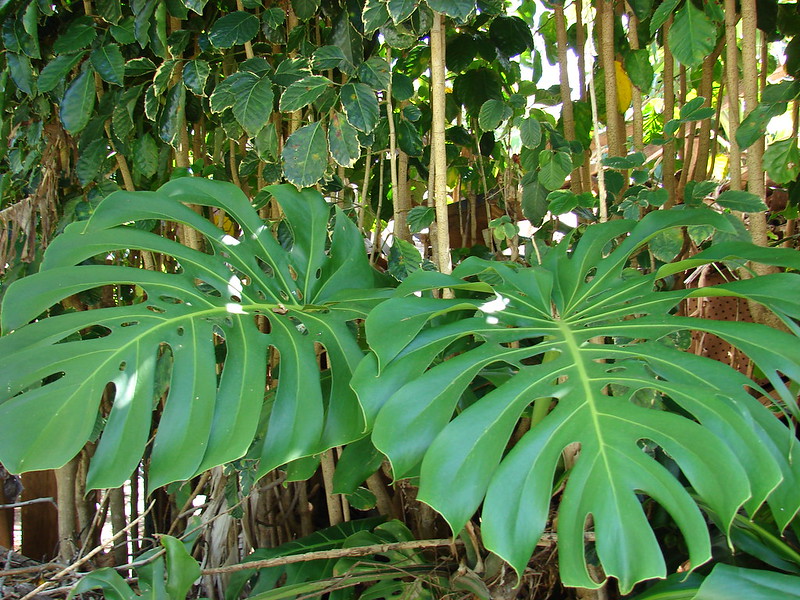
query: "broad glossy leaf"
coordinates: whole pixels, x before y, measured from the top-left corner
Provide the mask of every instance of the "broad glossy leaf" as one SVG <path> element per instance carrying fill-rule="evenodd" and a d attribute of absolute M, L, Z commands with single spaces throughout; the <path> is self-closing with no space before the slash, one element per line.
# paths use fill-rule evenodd
<path fill-rule="evenodd" d="M 93 75 L 91 69 L 87 69 L 72 81 L 65 93 L 60 105 L 60 119 L 65 129 L 71 134 L 77 134 L 86 127 L 92 115 L 96 96 Z"/>
<path fill-rule="evenodd" d="M 527 49 L 533 49 L 533 38 L 530 27 L 520 17 L 514 16 L 498 16 L 492 22 L 489 29 L 490 38 L 500 52 L 507 57 L 512 57 L 520 54 Z"/>
<path fill-rule="evenodd" d="M 313 185 L 321 179 L 327 166 L 328 151 L 324 129 L 321 122 L 316 122 L 304 126 L 293 133 L 286 141 L 282 154 L 284 173 L 287 179 L 298 187 L 305 187 Z"/>
<path fill-rule="evenodd" d="M 572 168 L 572 161 L 569 153 L 558 151 L 544 151 L 539 155 L 540 168 L 538 180 L 543 186 L 549 190 L 554 190 L 560 188 L 564 183 Z"/>
<path fill-rule="evenodd" d="M 512 115 L 512 109 L 505 103 L 499 100 L 493 99 L 489 99 L 481 106 L 478 117 L 478 121 L 480 128 L 484 131 L 492 131 L 500 126 L 501 123 Z"/>
<path fill-rule="evenodd" d="M 733 210 L 744 212 L 758 212 L 767 210 L 767 206 L 759 196 L 753 193 L 741 190 L 726 190 L 717 197 L 715 201 L 719 206 Z"/>
<path fill-rule="evenodd" d="M 123 83 L 125 72 L 125 60 L 117 44 L 109 44 L 96 49 L 91 53 L 90 58 L 92 65 L 97 73 L 106 81 L 113 84 L 121 86 Z"/>
<path fill-rule="evenodd" d="M 235 11 L 227 14 L 215 21 L 209 33 L 209 39 L 214 46 L 218 48 L 229 48 L 236 45 L 242 44 L 253 39 L 257 35 L 259 28 L 259 20 L 255 15 L 242 11 Z"/>
<path fill-rule="evenodd" d="M 200 59 L 195 59 L 187 62 L 183 68 L 182 77 L 184 85 L 197 96 L 205 96 L 205 86 L 210 74 L 210 68 L 207 61 Z"/>
<path fill-rule="evenodd" d="M 349 83 L 342 86 L 341 91 L 341 99 L 348 121 L 357 129 L 368 134 L 374 129 L 377 124 L 379 116 L 379 108 L 377 99 L 374 91 L 367 85 L 363 83 Z"/>
<path fill-rule="evenodd" d="M 337 46 L 323 46 L 314 51 L 312 58 L 312 67 L 316 70 L 323 70 L 343 67 L 348 62 L 341 49 Z"/>
<path fill-rule="evenodd" d="M 694 491 L 719 517 L 724 530 L 743 504 L 750 513 L 766 501 L 781 528 L 799 509 L 800 451 L 791 432 L 744 389 L 760 386 L 726 365 L 670 347 L 667 337 L 691 329 L 718 334 L 750 356 L 779 392 L 780 402 L 788 411 L 796 400 L 781 378 L 800 379 L 800 345 L 794 335 L 751 323 L 720 322 L 676 316 L 671 312 L 686 295 L 734 295 L 760 301 L 787 321 L 800 317 L 800 298 L 787 291 L 800 285 L 800 275 L 785 273 L 698 290 L 659 291 L 658 277 L 734 256 L 800 267 L 798 255 L 744 244 L 722 245 L 651 275 L 632 274 L 625 268 L 630 257 L 659 232 L 669 227 L 706 224 L 729 230 L 728 220 L 707 210 L 655 211 L 638 222 L 620 220 L 589 227 L 575 245 L 567 239 L 544 255 L 541 266 L 521 268 L 513 264 L 467 259 L 450 276 L 417 271 L 402 283 L 395 296 L 372 311 L 365 326 L 372 351 L 359 366 L 353 382 L 369 422 L 374 421 L 373 444 L 389 458 L 396 478 L 420 470 L 419 499 L 437 509 L 457 533 L 483 503 L 482 532 L 486 547 L 522 573 L 549 518 L 553 479 L 565 448 L 576 441 L 582 449 L 568 477 L 557 515 L 561 579 L 569 586 L 597 588 L 585 567 L 584 530 L 588 515 L 593 516 L 597 555 L 606 575 L 616 577 L 624 594 L 638 581 L 667 575 L 664 559 L 638 496 L 651 496 L 671 515 L 683 534 L 692 566 L 699 566 L 712 555 L 704 517 L 684 485 L 640 443 L 659 446 L 677 463 Z M 465 408 L 456 409 L 465 390 L 485 368 L 501 364 L 513 373 Z M 638 390 L 658 390 L 679 406 L 681 413 L 648 408 L 631 402 Z M 509 452 L 508 447 L 519 418 L 531 405 L 543 417 Z M 465 290 L 453 300 L 414 296 L 437 286 Z M 624 239 L 610 254 L 608 244 Z"/>
<path fill-rule="evenodd" d="M 736 132 L 736 139 L 741 149 L 746 149 L 765 135 L 767 126 L 772 118 L 782 114 L 786 111 L 787 103 L 766 104 L 768 103 L 759 103 L 755 108 L 746 115 Z"/>
<path fill-rule="evenodd" d="M 360 156 L 360 145 L 358 139 L 358 133 L 356 129 L 352 127 L 341 113 L 335 112 L 330 116 L 328 131 L 328 141 L 330 152 L 336 163 L 346 168 L 352 167 Z"/>
<path fill-rule="evenodd" d="M 469 16 L 475 9 L 475 0 L 430 0 L 427 2 L 431 9 L 442 13 L 448 16 L 453 17 L 462 21 L 466 21 Z"/>
<path fill-rule="evenodd" d="M 694 600 L 727 600 L 733 598 L 757 598 L 761 600 L 795 600 L 800 599 L 800 578 L 796 575 L 791 575 L 764 570 L 743 568 L 724 564 L 717 564 L 711 573 L 700 586 Z"/>
<path fill-rule="evenodd" d="M 656 32 L 668 19 L 680 2 L 680 0 L 665 0 L 655 9 L 650 25 L 650 35 L 654 36 Z"/>
<path fill-rule="evenodd" d="M 284 92 L 281 96 L 279 109 L 282 111 L 292 112 L 300 109 L 317 100 L 328 88 L 333 86 L 333 82 L 326 77 L 317 75 L 312 75 L 301 79 L 291 84 Z"/>
<path fill-rule="evenodd" d="M 268 75 L 259 76 L 249 72 L 243 72 L 231 84 L 230 89 L 234 99 L 232 108 L 235 118 L 250 137 L 254 137 L 267 123 L 272 113 L 274 95 L 272 89 L 272 82 Z"/>
<path fill-rule="evenodd" d="M 358 77 L 364 83 L 379 91 L 386 90 L 390 80 L 390 69 L 388 63 L 382 58 L 373 56 L 359 66 L 358 71 Z"/>
<path fill-rule="evenodd" d="M 763 163 L 769 177 L 779 184 L 785 184 L 794 181 L 800 173 L 800 151 L 797 146 L 797 140 L 791 138 L 774 142 L 767 147 L 763 156 Z"/>
<path fill-rule="evenodd" d="M 104 597 L 110 600 L 135 600 L 139 597 L 131 588 L 122 576 L 113 569 L 108 567 L 95 570 L 80 579 L 80 580 L 70 592 L 69 598 L 97 589 L 102 590 Z"/>
<path fill-rule="evenodd" d="M 704 12 L 694 6 L 693 2 L 687 2 L 676 14 L 674 22 L 670 28 L 669 35 L 670 48 L 674 56 L 681 64 L 692 67 L 698 66 L 713 50 L 716 43 L 717 33 L 716 27 Z"/>
<path fill-rule="evenodd" d="M 532 117 L 530 117 L 523 120 L 520 126 L 520 135 L 522 144 L 528 148 L 533 149 L 537 148 L 540 145 L 542 137 L 542 132 L 541 125 L 538 120 Z"/>
<path fill-rule="evenodd" d="M 199 564 L 189 553 L 183 541 L 168 535 L 163 535 L 160 539 L 161 544 L 166 550 L 167 576 L 166 589 L 170 597 L 175 599 L 186 598 L 189 590 L 193 584 L 201 575 L 201 570 Z"/>
<path fill-rule="evenodd" d="M 390 17 L 386 4 L 380 0 L 366 0 L 362 14 L 365 34 L 370 35 L 383 26 Z"/>
<path fill-rule="evenodd" d="M 371 300 L 373 276 L 356 226 L 337 208 L 329 226 L 330 207 L 314 189 L 300 192 L 290 186 L 274 186 L 268 189 L 281 206 L 293 241 L 287 251 L 278 243 L 241 191 L 232 184 L 182 177 L 153 192 L 118 192 L 103 200 L 88 221 L 72 225 L 50 245 L 39 273 L 11 284 L 3 299 L 0 350 L 5 364 L 0 377 L 0 419 L 8 430 L 0 441 L 0 461 L 15 471 L 58 467 L 81 449 L 92 430 L 103 391 L 110 382 L 116 389 L 113 405 L 89 471 L 89 487 L 114 487 L 122 483 L 142 457 L 150 434 L 158 356 L 167 349 L 169 389 L 150 457 L 150 487 L 155 488 L 242 456 L 253 441 L 264 399 L 268 347 L 274 347 L 280 357 L 280 375 L 260 456 L 260 474 L 300 457 L 361 438 L 365 429 L 361 409 L 349 385 L 350 374 L 363 354 L 348 321 L 362 317 Z M 31 322 L 65 297 L 83 290 L 123 283 L 139 286 L 147 299 L 137 304 L 64 314 Z M 81 264 L 94 256 L 120 252 L 125 249 L 147 250 L 169 256 L 181 266 L 178 273 L 156 272 L 120 266 Z M 202 235 L 208 254 L 127 224 L 146 219 L 168 220 L 194 228 Z M 222 211 L 242 229 L 238 238 L 224 232 L 185 204 Z M 315 343 L 326 347 L 331 373 L 324 387 L 320 381 Z M 74 340 L 73 333 L 95 327 L 108 333 L 103 337 Z M 225 342 L 225 358 L 218 376 L 215 338 Z M 360 290 L 352 301 L 337 302 L 335 297 L 349 289 Z M 269 333 L 262 333 L 257 326 L 257 315 L 269 321 Z"/>
<path fill-rule="evenodd" d="M 315 14 L 317 9 L 319 6 L 319 0 L 292 0 L 292 6 L 296 15 L 301 20 L 308 20 Z"/>
<path fill-rule="evenodd" d="M 654 70 L 650 60 L 649 51 L 645 49 L 639 50 L 632 50 L 625 56 L 624 63 L 625 69 L 632 83 L 645 94 L 649 93 L 653 80 L 654 74 Z"/>
<path fill-rule="evenodd" d="M 395 24 L 400 23 L 408 18 L 416 10 L 417 0 L 387 0 L 386 5 L 390 15 Z"/>

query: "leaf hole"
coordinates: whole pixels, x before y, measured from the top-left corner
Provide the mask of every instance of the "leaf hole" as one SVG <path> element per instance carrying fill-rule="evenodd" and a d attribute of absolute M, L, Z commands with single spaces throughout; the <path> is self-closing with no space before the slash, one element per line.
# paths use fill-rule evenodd
<path fill-rule="evenodd" d="M 309 333 L 305 325 L 297 318 L 293 316 L 289 316 L 288 318 L 292 323 L 298 332 L 305 336 Z"/>
<path fill-rule="evenodd" d="M 166 310 L 160 307 L 152 305 L 148 305 L 146 308 L 152 312 L 160 314 L 162 314 L 166 312 Z"/>
<path fill-rule="evenodd" d="M 241 303 L 241 297 L 240 297 L 237 295 L 231 295 L 230 298 L 233 302 L 240 303 Z"/>
<path fill-rule="evenodd" d="M 298 277 L 298 275 L 294 268 L 293 269 L 292 265 L 288 265 L 288 270 L 292 279 L 292 280 L 297 281 Z"/>
<path fill-rule="evenodd" d="M 140 323 L 137 321 L 128 321 L 120 324 L 120 327 L 129 327 L 138 325 Z"/>
<path fill-rule="evenodd" d="M 285 301 L 289 301 L 290 297 L 289 296 L 286 292 L 285 290 L 280 290 L 279 294 L 281 298 Z"/>
<path fill-rule="evenodd" d="M 317 279 L 320 279 L 322 274 L 322 272 L 321 267 L 319 270 L 318 268 L 315 274 L 315 278 Z"/>
<path fill-rule="evenodd" d="M 207 296 L 221 298 L 221 293 L 215 287 L 208 283 L 198 278 L 194 278 L 194 283 L 195 287 L 202 293 Z"/>
<path fill-rule="evenodd" d="M 124 372 L 126 368 L 127 364 L 126 361 L 122 361 L 119 366 L 119 371 Z"/>
<path fill-rule="evenodd" d="M 256 257 L 257 264 L 261 270 L 267 277 L 274 278 L 274 272 L 273 268 L 260 258 Z"/>
<path fill-rule="evenodd" d="M 162 295 L 158 297 L 162 301 L 169 304 L 182 304 L 183 300 L 179 298 L 173 296 L 167 295 Z"/>
<path fill-rule="evenodd" d="M 184 327 L 178 327 L 177 330 L 177 335 L 179 336 L 183 336 L 185 332 L 185 331 Z"/>

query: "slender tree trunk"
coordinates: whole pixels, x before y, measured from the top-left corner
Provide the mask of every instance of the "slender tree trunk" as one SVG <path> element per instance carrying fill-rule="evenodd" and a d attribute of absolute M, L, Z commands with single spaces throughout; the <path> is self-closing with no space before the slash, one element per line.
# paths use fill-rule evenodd
<path fill-rule="evenodd" d="M 736 0 L 725 0 L 724 8 L 725 16 L 725 71 L 728 94 L 728 125 L 726 133 L 730 145 L 729 154 L 730 190 L 742 190 L 741 152 L 736 139 L 736 134 L 740 121 L 739 82 L 739 53 L 736 26 L 738 19 L 736 11 Z"/>
<path fill-rule="evenodd" d="M 614 30 L 614 0 L 598 0 L 597 5 L 598 15 L 599 35 L 601 67 L 604 69 L 605 89 L 606 122 L 608 151 L 608 156 L 625 156 L 624 145 L 624 132 L 620 131 L 618 114 L 619 110 L 617 98 L 617 81 L 615 65 Z"/>
<path fill-rule="evenodd" d="M 452 269 L 450 254 L 447 202 L 445 136 L 445 67 L 444 18 L 441 13 L 434 12 L 433 24 L 430 34 L 431 58 L 431 94 L 432 114 L 431 137 L 431 164 L 434 174 L 433 178 L 434 182 L 433 195 L 436 214 L 436 236 L 438 267 L 441 272 L 450 273 Z"/>
<path fill-rule="evenodd" d="M 742 37 L 741 42 L 742 46 L 743 84 L 746 115 L 752 112 L 758 104 L 758 61 L 756 49 L 757 30 L 756 25 L 756 0 L 741 0 Z M 759 143 L 754 143 L 747 152 L 748 190 L 765 201 L 765 185 L 763 165 L 763 150 Z M 762 246 L 767 246 L 767 234 L 766 219 L 764 213 L 750 213 L 749 218 L 750 232 L 755 243 Z M 761 265 L 753 265 L 758 272 L 769 272 Z"/>

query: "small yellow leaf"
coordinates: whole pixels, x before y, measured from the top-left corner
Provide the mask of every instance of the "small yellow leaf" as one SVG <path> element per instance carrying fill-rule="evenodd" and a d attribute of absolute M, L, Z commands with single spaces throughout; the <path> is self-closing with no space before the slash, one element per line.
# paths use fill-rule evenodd
<path fill-rule="evenodd" d="M 615 61 L 616 88 L 617 94 L 617 103 L 620 114 L 624 114 L 630 106 L 632 101 L 632 84 L 620 61 Z"/>

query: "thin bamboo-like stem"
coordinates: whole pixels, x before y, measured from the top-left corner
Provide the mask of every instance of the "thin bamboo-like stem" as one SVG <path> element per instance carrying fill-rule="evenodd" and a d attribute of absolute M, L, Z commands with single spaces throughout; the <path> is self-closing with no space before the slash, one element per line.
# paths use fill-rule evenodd
<path fill-rule="evenodd" d="M 663 75 L 664 99 L 663 122 L 664 127 L 674 116 L 675 104 L 674 81 L 674 60 L 669 45 L 669 32 L 674 18 L 670 16 L 665 23 L 662 29 L 663 41 L 663 54 L 664 58 Z M 662 167 L 663 186 L 667 193 L 667 200 L 664 205 L 665 209 L 673 206 L 677 203 L 675 173 L 675 143 L 674 139 L 664 143 Z"/>
<path fill-rule="evenodd" d="M 614 0 L 597 0 L 598 17 L 597 21 L 598 25 L 599 49 L 601 66 L 604 72 L 605 90 L 606 124 L 608 156 L 624 156 L 624 132 L 620 131 L 618 114 L 619 110 L 617 95 L 617 81 L 615 64 L 614 31 Z"/>
<path fill-rule="evenodd" d="M 344 521 L 344 517 L 341 503 L 338 494 L 333 493 L 333 477 L 335 469 L 333 450 L 328 450 L 321 454 L 321 468 L 325 490 L 327 507 L 329 520 L 331 526 L 340 524 Z"/>
<path fill-rule="evenodd" d="M 643 116 L 642 109 L 643 101 L 641 89 L 637 86 L 633 84 L 632 98 L 633 120 L 633 147 L 636 152 L 644 152 L 643 129 Z M 628 36 L 630 46 L 632 50 L 640 50 L 640 44 L 638 32 L 639 19 L 631 9 L 628 15 L 629 23 Z"/>
<path fill-rule="evenodd" d="M 571 89 L 569 80 L 568 67 L 567 36 L 563 4 L 555 3 L 554 8 L 554 14 L 556 33 L 559 70 L 559 81 L 562 106 L 562 119 L 565 137 L 569 141 L 575 140 L 576 133 L 573 106 L 571 96 Z M 573 192 L 579 193 L 582 188 L 580 168 L 573 170 L 570 176 L 570 187 Z"/>

